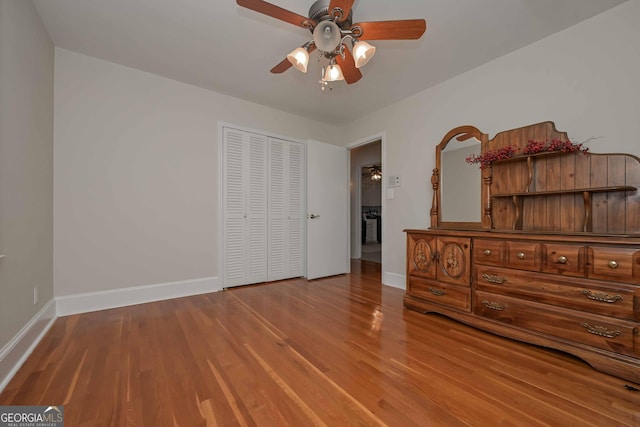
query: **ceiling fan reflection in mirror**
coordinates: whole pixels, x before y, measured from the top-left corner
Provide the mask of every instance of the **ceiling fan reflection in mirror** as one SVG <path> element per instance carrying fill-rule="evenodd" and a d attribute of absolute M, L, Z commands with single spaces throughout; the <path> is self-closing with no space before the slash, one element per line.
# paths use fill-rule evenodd
<path fill-rule="evenodd" d="M 425 19 L 416 19 L 364 22 L 353 23 L 352 7 L 355 0 L 318 0 L 310 7 L 308 18 L 261 0 L 237 0 L 238 5 L 309 30 L 312 34 L 312 39 L 288 54 L 286 58 L 271 69 L 271 73 L 282 73 L 292 66 L 306 74 L 310 54 L 317 49 L 320 53 L 318 60 L 324 60 L 328 63 L 322 67 L 321 82 L 323 91 L 331 82 L 343 80 L 350 84 L 360 81 L 362 74 L 359 69 L 369 61 L 377 49 L 365 40 L 412 40 L 419 39 L 427 29 Z"/>

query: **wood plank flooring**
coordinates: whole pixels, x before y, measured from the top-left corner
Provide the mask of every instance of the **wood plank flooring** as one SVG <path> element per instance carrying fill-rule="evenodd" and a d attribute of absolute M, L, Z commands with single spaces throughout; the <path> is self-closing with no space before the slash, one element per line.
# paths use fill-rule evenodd
<path fill-rule="evenodd" d="M 308 281 L 299 279 L 234 289 L 228 291 L 59 318 L 0 396 L 0 405 L 64 405 L 66 426 L 405 426 L 640 426 L 640 393 L 623 388 L 629 382 L 597 372 L 572 356 L 487 334 L 438 315 L 426 315 L 402 309 L 403 291 L 380 285 L 380 263 L 354 262 L 351 275 Z"/>

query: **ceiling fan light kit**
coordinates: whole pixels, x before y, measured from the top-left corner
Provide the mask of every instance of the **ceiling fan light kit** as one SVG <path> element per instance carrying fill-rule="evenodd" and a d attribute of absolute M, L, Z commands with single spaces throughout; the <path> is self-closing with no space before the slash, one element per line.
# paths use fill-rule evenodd
<path fill-rule="evenodd" d="M 322 67 L 322 77 L 320 81 L 323 91 L 328 82 L 344 80 L 349 84 L 359 81 L 362 75 L 359 69 L 367 63 L 375 54 L 376 48 L 363 40 L 397 40 L 420 39 L 426 30 L 426 23 L 424 19 L 417 19 L 352 23 L 352 7 L 355 0 L 319 0 L 313 3 L 309 11 L 308 18 L 261 0 L 236 0 L 238 5 L 309 30 L 312 34 L 312 40 L 288 54 L 285 59 L 271 69 L 271 73 L 282 73 L 292 66 L 306 74 L 310 53 L 316 49 L 320 52 L 319 61 L 323 59 L 328 60 L 329 64 Z M 351 40 L 352 48 L 351 51 L 345 43 L 347 39 Z"/>
<path fill-rule="evenodd" d="M 326 53 L 335 51 L 335 50 L 341 43 L 341 30 L 335 22 L 328 20 L 319 22 L 313 31 L 313 40 L 317 48 L 321 51 Z"/>
<path fill-rule="evenodd" d="M 287 55 L 287 58 L 295 68 L 304 73 L 306 73 L 309 60 L 309 53 L 307 49 L 303 47 L 299 47 Z"/>
<path fill-rule="evenodd" d="M 322 81 L 327 82 L 331 82 L 345 80 L 344 75 L 340 66 L 334 63 L 332 63 L 327 66 L 324 69 Z"/>
<path fill-rule="evenodd" d="M 354 55 L 355 63 L 356 68 L 359 68 L 366 64 L 373 56 L 375 54 L 376 48 L 368 43 L 364 41 L 357 41 L 354 45 L 352 50 Z"/>

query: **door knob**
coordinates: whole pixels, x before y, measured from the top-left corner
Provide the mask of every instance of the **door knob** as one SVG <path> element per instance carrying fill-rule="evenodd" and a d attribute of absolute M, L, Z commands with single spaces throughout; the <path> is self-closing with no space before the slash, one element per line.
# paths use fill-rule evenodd
<path fill-rule="evenodd" d="M 311 219 L 319 218 L 320 216 L 321 215 L 310 214 L 309 217 Z"/>

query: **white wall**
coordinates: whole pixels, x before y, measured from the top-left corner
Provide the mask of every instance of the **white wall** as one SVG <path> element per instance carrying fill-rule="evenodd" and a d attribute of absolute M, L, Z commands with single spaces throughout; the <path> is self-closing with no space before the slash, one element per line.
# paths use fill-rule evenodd
<path fill-rule="evenodd" d="M 500 131 L 548 120 L 554 121 L 559 130 L 568 132 L 570 138 L 577 142 L 592 137 L 603 137 L 589 144 L 593 152 L 627 152 L 640 155 L 640 24 L 640 0 L 632 0 L 598 16 L 505 56 L 349 124 L 343 128 L 343 144 L 348 144 L 375 132 L 386 132 L 385 173 L 403 176 L 402 186 L 395 189 L 395 199 L 385 201 L 384 274 L 405 275 L 405 228 L 428 228 L 432 192 L 430 178 L 434 163 L 435 147 L 449 130 L 460 125 L 473 125 L 491 136 Z"/>
<path fill-rule="evenodd" d="M 52 218 L 53 198 L 53 82 L 54 48 L 31 1 L 0 0 L 0 253 L 7 256 L 0 260 L 0 390 L 11 372 L 19 366 L 19 360 L 33 338 L 30 333 L 37 335 L 45 328 L 37 314 L 44 311 L 45 306 L 52 306 L 53 290 L 53 222 Z M 38 303 L 34 305 L 34 290 L 38 287 Z"/>
<path fill-rule="evenodd" d="M 303 140 L 310 138 L 331 143 L 339 142 L 338 128 L 105 61 L 57 48 L 55 69 L 54 282 L 56 296 L 144 286 L 219 276 L 218 255 L 218 155 L 219 121 Z"/>

